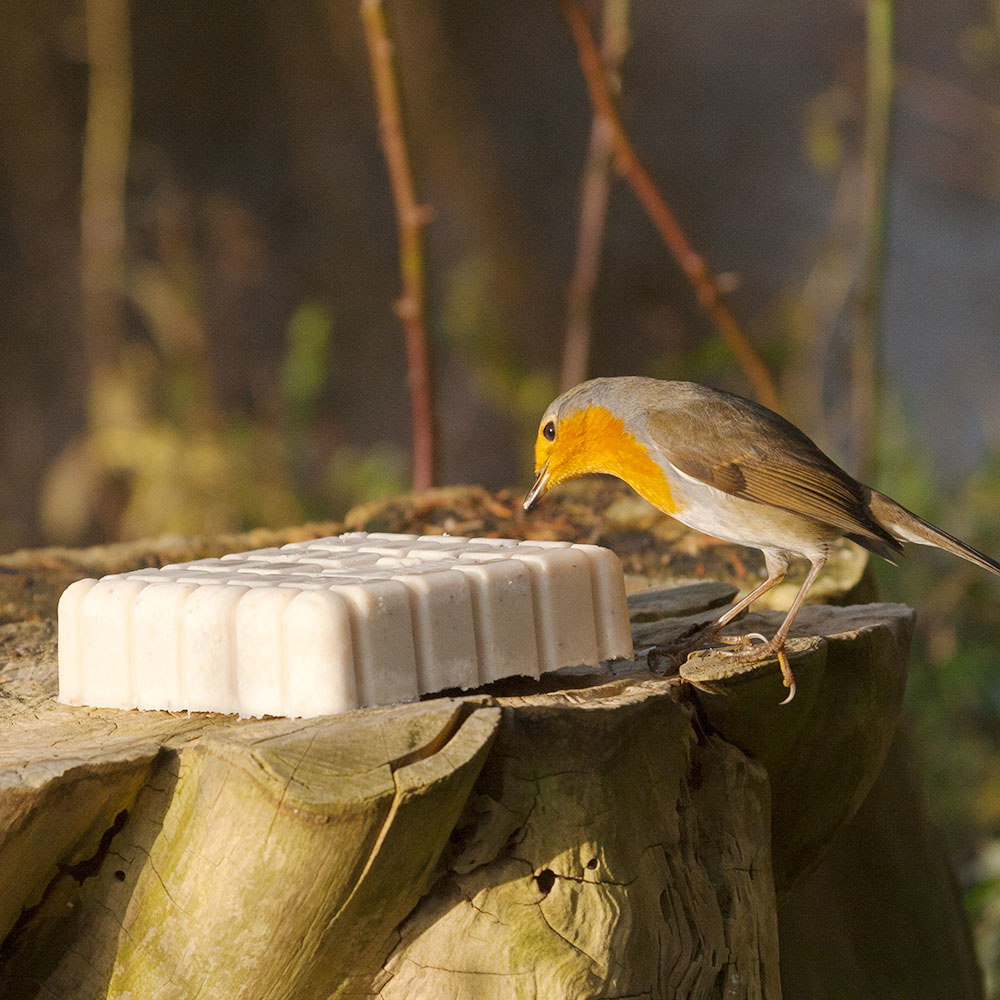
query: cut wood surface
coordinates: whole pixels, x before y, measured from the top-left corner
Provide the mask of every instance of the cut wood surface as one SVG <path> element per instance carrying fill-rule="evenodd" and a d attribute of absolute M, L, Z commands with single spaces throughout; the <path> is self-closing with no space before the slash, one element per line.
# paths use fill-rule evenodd
<path fill-rule="evenodd" d="M 305 721 L 71 708 L 57 704 L 54 628 L 42 594 L 80 555 L 18 555 L 2 578 L 7 623 L 0 628 L 0 992 L 3 998 L 227 998 L 301 1000 L 314 997 L 453 998 L 781 998 L 778 927 L 782 908 L 836 874 L 838 832 L 849 838 L 893 736 L 902 690 L 911 613 L 895 605 L 807 609 L 800 617 L 793 659 L 800 695 L 785 707 L 775 661 L 736 670 L 708 653 L 688 662 L 683 673 L 702 687 L 650 673 L 643 659 L 530 680 L 513 678 L 476 693 Z M 734 587 L 706 581 L 632 599 L 636 639 L 669 638 L 717 614 Z M 962 914 L 944 889 L 933 912 L 920 915 L 921 932 L 958 942 Z M 869 995 L 845 969 L 872 957 L 859 946 L 841 957 L 843 979 L 826 960 L 823 974 L 857 1000 Z M 796 982 L 812 988 L 806 935 L 787 931 Z M 156 564 L 155 545 L 109 556 L 119 569 L 133 557 Z M 933 960 L 941 981 L 949 948 L 939 948 Z M 741 622 L 768 630 L 780 615 Z M 871 863 L 893 856 L 878 842 Z"/>

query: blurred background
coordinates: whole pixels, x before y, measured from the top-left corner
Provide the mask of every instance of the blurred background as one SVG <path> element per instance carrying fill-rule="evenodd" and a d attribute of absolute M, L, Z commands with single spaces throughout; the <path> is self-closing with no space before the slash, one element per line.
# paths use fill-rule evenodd
<path fill-rule="evenodd" d="M 411 444 L 406 352 L 394 304 L 400 293 L 396 224 L 359 4 L 340 0 L 171 0 L 7 0 L 0 28 L 0 547 L 93 543 L 172 532 L 207 533 L 341 516 L 353 503 L 409 488 Z M 829 4 L 592 0 L 582 5 L 604 50 L 609 83 L 632 143 L 695 247 L 716 273 L 748 342 L 771 374 L 781 408 L 849 469 L 987 553 L 1000 555 L 1000 3 L 990 0 L 892 6 L 890 0 L 842 0 Z M 574 42 L 556 1 L 386 4 L 416 197 L 432 211 L 424 231 L 425 311 L 437 405 L 437 482 L 528 485 L 536 420 L 565 379 L 622 373 L 693 379 L 752 395 L 754 386 L 599 142 Z M 1000 952 L 1000 583 L 966 564 L 923 548 L 877 573 L 882 595 L 920 609 L 908 709 L 932 810 L 957 863 L 994 997 Z M 565 360 L 568 313 L 589 333 L 589 347 Z"/>

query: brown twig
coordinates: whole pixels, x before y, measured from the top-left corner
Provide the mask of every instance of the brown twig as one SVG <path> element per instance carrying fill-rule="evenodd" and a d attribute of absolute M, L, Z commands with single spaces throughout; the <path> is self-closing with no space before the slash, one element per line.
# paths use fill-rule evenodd
<path fill-rule="evenodd" d="M 862 189 L 861 217 L 867 226 L 867 237 L 861 251 L 860 276 L 852 314 L 853 335 L 850 355 L 852 423 L 855 437 L 856 465 L 859 474 L 867 478 L 872 477 L 875 452 L 875 429 L 878 425 L 878 379 L 880 364 L 879 333 L 884 282 L 885 251 L 888 222 L 888 185 L 894 78 L 893 47 L 893 0 L 868 0 L 866 27 L 866 113 L 861 165 Z"/>
<path fill-rule="evenodd" d="M 360 9 L 370 58 L 381 142 L 393 193 L 397 222 L 402 293 L 396 304 L 396 311 L 403 325 L 406 345 L 413 442 L 413 486 L 417 491 L 433 486 L 435 464 L 435 426 L 430 353 L 424 322 L 424 262 L 422 232 L 431 215 L 428 207 L 418 204 L 403 131 L 398 82 L 393 62 L 393 46 L 388 34 L 382 0 L 362 0 Z"/>
<path fill-rule="evenodd" d="M 81 291 L 84 336 L 92 377 L 115 362 L 124 335 L 122 314 L 125 285 L 125 251 L 126 241 L 125 194 L 131 130 L 132 86 L 129 10 L 128 0 L 87 0 L 85 8 L 88 68 L 88 98 L 81 182 Z"/>
<path fill-rule="evenodd" d="M 592 299 L 599 269 L 610 188 L 611 134 L 604 119 L 595 115 L 592 124 L 588 150 L 581 184 L 579 218 L 574 268 L 567 292 L 567 314 L 561 377 L 562 391 L 566 390 L 586 379 L 592 336 Z"/>
<path fill-rule="evenodd" d="M 574 0 L 560 0 L 561 9 L 576 42 L 581 66 L 595 112 L 607 122 L 611 132 L 612 145 L 618 169 L 628 182 L 668 248 L 694 288 L 699 301 L 709 314 L 740 365 L 760 402 L 774 409 L 778 408 L 777 395 L 772 377 L 745 335 L 724 298 L 718 282 L 701 256 L 694 251 L 677 221 L 649 174 L 639 160 L 609 94 L 604 68 L 586 16 Z"/>
<path fill-rule="evenodd" d="M 856 157 L 850 156 L 842 165 L 831 206 L 829 232 L 824 244 L 817 253 L 798 300 L 795 319 L 789 331 L 790 352 L 782 373 L 784 384 L 791 388 L 785 397 L 793 408 L 790 417 L 813 437 L 821 447 L 832 452 L 843 448 L 844 442 L 831 439 L 827 434 L 833 428 L 847 425 L 846 415 L 843 420 L 831 419 L 825 399 L 825 389 L 834 339 L 857 281 L 857 255 L 855 248 L 860 238 L 857 208 L 860 186 L 860 166 Z"/>
<path fill-rule="evenodd" d="M 599 270 L 610 189 L 613 150 L 611 128 L 603 116 L 595 112 L 592 121 L 588 150 L 581 183 L 579 221 L 574 269 L 567 292 L 567 321 L 561 379 L 562 390 L 566 390 L 586 379 L 592 336 L 592 300 Z M 620 67 L 629 45 L 628 24 L 630 0 L 604 0 L 602 62 L 611 88 L 620 92 Z"/>

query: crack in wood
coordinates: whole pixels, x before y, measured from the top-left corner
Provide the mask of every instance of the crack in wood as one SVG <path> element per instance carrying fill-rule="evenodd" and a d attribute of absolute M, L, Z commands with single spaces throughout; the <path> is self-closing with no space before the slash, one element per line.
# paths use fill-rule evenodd
<path fill-rule="evenodd" d="M 281 813 L 289 788 L 299 769 L 311 751 L 319 731 L 318 727 L 313 731 L 298 760 L 289 772 L 277 801 L 271 821 L 260 849 L 265 850 L 272 834 L 274 825 Z M 228 775 L 222 784 L 224 785 L 228 779 Z"/>
<path fill-rule="evenodd" d="M 465 701 L 460 703 L 444 725 L 432 739 L 413 751 L 389 762 L 395 788 L 395 793 L 365 861 L 351 888 L 336 911 L 327 918 L 327 926 L 333 926 L 352 903 L 376 861 L 395 818 L 401 797 L 397 772 L 405 766 L 402 761 L 412 764 L 428 758 L 439 751 L 450 742 L 477 710 L 491 706 L 491 702 Z"/>
<path fill-rule="evenodd" d="M 116 835 L 123 829 L 129 817 L 128 809 L 122 809 L 117 814 L 112 824 L 102 834 L 97 848 L 92 856 L 72 865 L 59 863 L 57 867 L 61 875 L 70 875 L 80 886 L 87 879 L 97 875 L 109 850 L 111 842 Z"/>
<path fill-rule="evenodd" d="M 434 737 L 416 748 L 388 762 L 393 772 L 409 765 L 428 758 L 441 751 L 453 738 L 475 711 L 487 707 L 492 707 L 496 704 L 493 699 L 460 701 L 451 716 Z"/>
<path fill-rule="evenodd" d="M 543 921 L 556 936 L 568 944 L 572 950 L 583 956 L 590 964 L 595 971 L 601 969 L 601 965 L 596 958 L 588 953 L 555 927 L 546 915 L 542 900 L 538 905 L 540 914 Z"/>
<path fill-rule="evenodd" d="M 122 809 L 117 814 L 112 823 L 102 834 L 94 854 L 72 865 L 57 862 L 57 871 L 42 891 L 41 898 L 34 906 L 22 908 L 21 913 L 8 933 L 0 944 L 0 974 L 12 955 L 16 953 L 29 929 L 36 914 L 40 913 L 60 883 L 68 877 L 74 880 L 81 887 L 86 880 L 96 876 L 109 852 L 112 840 L 124 828 L 129 816 L 129 809 Z"/>

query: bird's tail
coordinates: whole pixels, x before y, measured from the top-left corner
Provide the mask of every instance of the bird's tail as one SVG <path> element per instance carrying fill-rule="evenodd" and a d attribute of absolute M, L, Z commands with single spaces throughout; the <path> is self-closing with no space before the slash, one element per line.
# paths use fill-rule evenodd
<path fill-rule="evenodd" d="M 930 524 L 878 491 L 871 490 L 870 508 L 873 515 L 893 536 L 900 540 L 938 547 L 967 560 L 995 574 L 1000 576 L 1000 563 L 969 546 L 953 536 Z"/>

